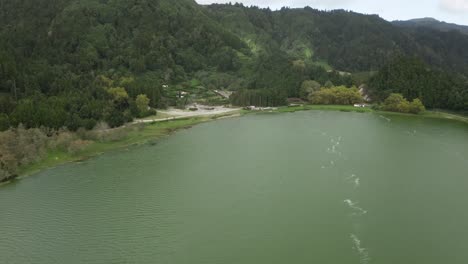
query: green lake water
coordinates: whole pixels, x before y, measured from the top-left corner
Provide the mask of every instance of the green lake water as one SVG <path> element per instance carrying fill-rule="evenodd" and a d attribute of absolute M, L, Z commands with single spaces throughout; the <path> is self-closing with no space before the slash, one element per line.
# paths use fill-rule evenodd
<path fill-rule="evenodd" d="M 310 111 L 286 114 L 265 114 L 215 121 L 180 131 L 154 145 L 147 145 L 109 153 L 81 163 L 69 164 L 48 170 L 0 188 L 0 263 L 142 263 L 173 264 L 248 264 L 303 263 L 334 264 L 468 264 L 468 126 L 453 121 L 372 114 Z"/>

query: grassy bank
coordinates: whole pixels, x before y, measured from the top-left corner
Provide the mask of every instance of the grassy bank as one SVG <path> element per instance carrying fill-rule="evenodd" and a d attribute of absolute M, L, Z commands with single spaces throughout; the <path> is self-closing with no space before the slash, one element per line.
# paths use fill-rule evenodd
<path fill-rule="evenodd" d="M 432 118 L 447 119 L 454 120 L 466 123 L 468 124 L 468 116 L 467 116 L 456 114 L 446 112 L 438 111 L 428 111 L 424 113 L 421 115 L 425 117 Z"/>
<path fill-rule="evenodd" d="M 332 111 L 353 112 L 372 112 L 374 111 L 370 108 L 360 108 L 349 105 L 300 105 L 302 106 L 285 107 L 281 107 L 276 110 L 276 112 L 282 113 L 291 112 L 301 111 L 312 110 L 319 110 Z"/>
<path fill-rule="evenodd" d="M 88 145 L 82 150 L 73 154 L 60 150 L 49 150 L 45 158 L 37 162 L 27 166 L 23 166 L 19 168 L 19 172 L 20 178 L 27 176 L 45 169 L 69 162 L 84 160 L 101 154 L 108 151 L 119 149 L 134 145 L 143 144 L 157 140 L 166 136 L 177 130 L 187 128 L 197 124 L 224 117 L 226 116 L 212 116 L 208 117 L 197 117 L 160 122 L 156 122 L 152 123 L 131 125 L 123 129 L 127 130 L 126 134 L 122 139 L 104 142 L 94 141 Z"/>
<path fill-rule="evenodd" d="M 448 119 L 463 122 L 468 124 L 468 116 L 452 113 L 441 111 L 426 111 L 417 115 L 413 114 L 393 112 L 381 111 L 374 110 L 368 107 L 364 108 L 360 108 L 349 105 L 300 105 L 302 106 L 284 107 L 280 107 L 274 110 L 269 111 L 271 112 L 278 113 L 285 113 L 292 112 L 313 110 L 332 111 L 350 112 L 369 113 L 374 113 L 390 115 L 400 115 L 407 116 L 444 119 Z M 259 111 L 248 111 L 244 110 L 243 113 L 255 113 Z"/>

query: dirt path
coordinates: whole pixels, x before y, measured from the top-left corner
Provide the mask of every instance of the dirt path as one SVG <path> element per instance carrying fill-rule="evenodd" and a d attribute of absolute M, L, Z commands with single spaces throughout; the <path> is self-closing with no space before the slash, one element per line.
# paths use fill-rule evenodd
<path fill-rule="evenodd" d="M 176 109 L 172 108 L 165 110 L 158 110 L 158 114 L 160 114 L 164 117 L 155 116 L 136 120 L 132 123 L 146 123 L 166 121 L 170 120 L 181 119 L 189 117 L 212 116 L 216 115 L 233 114 L 238 113 L 242 108 L 228 108 L 220 106 L 213 107 L 207 106 L 199 106 L 197 111 L 193 111 Z"/>

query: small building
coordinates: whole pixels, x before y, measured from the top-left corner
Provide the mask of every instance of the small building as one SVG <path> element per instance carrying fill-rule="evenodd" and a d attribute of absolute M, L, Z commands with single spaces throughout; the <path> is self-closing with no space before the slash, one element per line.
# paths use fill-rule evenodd
<path fill-rule="evenodd" d="M 367 104 L 354 104 L 354 107 L 361 108 L 369 107 L 369 105 Z"/>
<path fill-rule="evenodd" d="M 184 98 L 190 93 L 183 91 L 179 91 L 177 97 L 180 98 Z"/>

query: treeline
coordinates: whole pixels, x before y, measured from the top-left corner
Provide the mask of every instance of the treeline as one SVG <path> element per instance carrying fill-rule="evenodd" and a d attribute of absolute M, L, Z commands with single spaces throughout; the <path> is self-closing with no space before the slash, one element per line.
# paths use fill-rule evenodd
<path fill-rule="evenodd" d="M 343 86 L 338 87 L 323 88 L 318 91 L 312 92 L 308 97 L 309 101 L 313 104 L 338 105 L 352 105 L 357 103 L 361 103 L 364 101 L 362 96 L 357 88 L 355 87 L 348 88 Z"/>
<path fill-rule="evenodd" d="M 233 105 L 242 106 L 254 106 L 269 107 L 287 105 L 287 95 L 285 91 L 276 90 L 272 89 L 256 89 L 254 90 L 244 89 L 236 92 L 231 95 L 230 100 Z"/>
<path fill-rule="evenodd" d="M 281 51 L 278 51 L 279 54 L 273 60 L 277 63 L 265 64 L 259 64 L 255 72 L 254 78 L 250 84 L 248 89 L 241 89 L 233 93 L 230 100 L 233 105 L 244 106 L 278 106 L 287 104 L 287 98 L 294 98 L 301 97 L 306 100 L 308 96 L 303 94 L 310 92 L 315 87 L 319 88 L 323 85 L 330 87 L 334 85 L 352 86 L 353 82 L 351 75 L 341 74 L 336 71 L 327 71 L 322 67 L 307 63 L 301 60 L 289 61 L 285 57 L 281 57 Z"/>
<path fill-rule="evenodd" d="M 55 129 L 66 127 L 71 131 L 75 131 L 80 128 L 93 129 L 99 121 L 105 121 L 112 127 L 120 126 L 126 122 L 130 122 L 136 117 L 142 117 L 156 113 L 149 106 L 156 106 L 149 98 L 159 99 L 154 95 L 159 93 L 159 88 L 147 89 L 143 86 L 136 85 L 134 79 L 130 78 L 124 78 L 117 81 L 114 81 L 104 76 L 98 76 L 93 83 L 91 88 L 80 93 L 71 91 L 68 93 L 51 96 L 47 96 L 37 91 L 26 97 L 16 101 L 10 96 L 6 96 L 0 97 L 0 109 L 3 113 L 0 116 L 0 131 L 6 130 L 10 127 L 15 127 L 22 124 L 27 128 L 45 127 Z"/>
<path fill-rule="evenodd" d="M 465 77 L 452 73 L 452 74 L 439 70 L 435 70 L 417 58 L 411 57 L 399 57 L 386 64 L 379 72 L 370 79 L 369 84 L 373 98 L 377 101 L 383 101 L 392 93 L 398 93 L 410 100 L 418 98 L 422 101 L 425 106 L 429 108 L 436 108 L 456 110 L 468 110 L 468 83 Z"/>
<path fill-rule="evenodd" d="M 353 82 L 351 75 L 343 74 L 333 70 L 328 71 L 321 66 L 318 66 L 313 63 L 298 59 L 293 61 L 287 54 L 280 50 L 276 50 L 271 54 L 262 53 L 256 62 L 253 66 L 251 79 L 248 84 L 248 88 L 253 89 L 277 89 L 286 91 L 288 97 L 299 97 L 301 85 L 305 80 L 315 80 L 323 84 L 327 82 L 331 82 L 337 85 L 342 85 L 351 86 Z"/>

